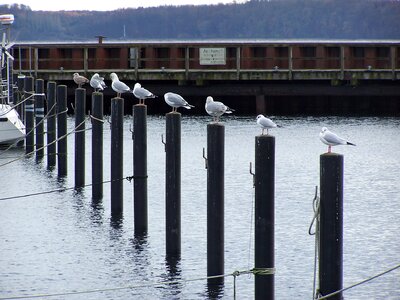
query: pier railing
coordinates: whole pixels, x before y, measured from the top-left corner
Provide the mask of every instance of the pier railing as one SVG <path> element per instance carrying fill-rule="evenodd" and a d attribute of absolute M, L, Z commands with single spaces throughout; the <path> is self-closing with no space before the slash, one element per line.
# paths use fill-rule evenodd
<path fill-rule="evenodd" d="M 13 49 L 14 59 L 14 73 L 28 73 L 49 80 L 69 80 L 72 73 L 77 72 L 84 74 L 117 72 L 126 80 L 192 80 L 196 81 L 209 80 L 355 80 L 400 80 L 400 41 L 396 43 L 392 41 L 387 43 L 341 44 L 260 44 L 255 45 L 243 43 L 239 44 L 222 44 L 148 43 L 134 44 L 124 43 L 78 44 L 55 43 L 49 44 L 16 44 Z"/>

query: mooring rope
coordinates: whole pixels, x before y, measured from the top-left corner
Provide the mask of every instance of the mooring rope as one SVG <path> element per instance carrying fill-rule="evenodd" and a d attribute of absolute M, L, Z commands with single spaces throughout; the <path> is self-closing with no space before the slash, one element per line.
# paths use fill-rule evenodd
<path fill-rule="evenodd" d="M 48 144 L 42 147 L 30 152 L 23 155 L 15 159 L 2 164 L 0 166 L 1 167 L 17 161 L 22 159 L 35 153 L 42 150 L 50 145 L 51 145 L 65 138 L 73 133 L 78 132 L 77 128 L 79 128 L 82 124 L 86 122 L 86 120 L 84 120 L 79 124 L 74 128 L 74 129 L 62 136 Z M 83 131 L 87 131 L 93 129 L 91 128 L 86 128 L 88 129 L 80 130 L 79 131 L 79 132 Z"/>
<path fill-rule="evenodd" d="M 366 283 L 375 279 L 379 277 L 389 273 L 395 270 L 400 268 L 400 264 L 397 265 L 387 270 L 375 275 L 371 277 L 354 284 L 342 289 L 323 296 L 321 297 L 315 298 L 319 300 L 326 299 L 327 299 L 338 294 L 353 288 Z"/>
<path fill-rule="evenodd" d="M 30 99 L 31 97 L 36 96 L 46 96 L 43 94 L 36 94 L 31 92 L 27 92 L 25 93 L 30 93 L 31 95 L 26 98 L 23 98 L 23 100 L 12 106 L 10 106 L 10 108 L 5 112 L 1 114 L 0 115 L 1 116 L 5 115 L 9 112 L 15 108 L 19 106 Z"/>
<path fill-rule="evenodd" d="M 41 195 L 53 193 L 58 192 L 62 192 L 76 189 L 76 187 L 67 187 L 65 188 L 59 188 L 54 190 L 39 192 L 21 195 L 6 197 L 0 198 L 0 201 L 11 200 L 13 199 L 24 198 Z M 127 177 L 117 178 L 119 179 L 108 180 L 101 182 L 86 184 L 78 188 L 84 188 L 92 186 L 101 184 L 114 182 L 119 181 L 126 180 L 130 183 L 134 177 L 135 176 L 125 176 Z"/>
<path fill-rule="evenodd" d="M 254 269 L 242 271 L 235 271 L 232 273 L 225 274 L 212 276 L 202 277 L 190 279 L 185 279 L 173 281 L 166 281 L 152 282 L 144 284 L 119 287 L 114 287 L 108 288 L 77 291 L 43 294 L 30 295 L 20 296 L 0 297 L 0 300 L 11 299 L 22 299 L 46 297 L 52 297 L 73 295 L 94 293 L 116 291 L 120 290 L 133 289 L 162 286 L 166 285 L 170 285 L 183 284 L 191 282 L 222 278 L 233 276 L 234 280 L 238 276 L 245 274 L 262 275 L 269 275 L 274 274 L 275 270 L 276 269 L 266 268 L 264 269 Z M 236 291 L 233 292 L 236 294 Z"/>
<path fill-rule="evenodd" d="M 312 220 L 308 231 L 309 235 L 315 235 L 315 240 L 314 261 L 313 282 L 313 298 L 311 299 L 316 299 L 317 295 L 317 290 L 316 285 L 317 281 L 317 277 L 318 263 L 317 265 L 319 254 L 319 239 L 320 231 L 319 233 L 320 217 L 320 199 L 318 195 L 318 186 L 316 186 L 315 189 L 315 195 L 313 201 L 313 207 L 314 215 Z M 312 228 L 315 223 L 315 230 L 316 231 L 312 232 Z"/>

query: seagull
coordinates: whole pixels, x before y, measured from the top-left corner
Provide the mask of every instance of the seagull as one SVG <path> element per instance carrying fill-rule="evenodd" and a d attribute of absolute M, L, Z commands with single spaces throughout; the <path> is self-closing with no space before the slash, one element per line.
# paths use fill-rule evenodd
<path fill-rule="evenodd" d="M 140 83 L 136 83 L 134 86 L 133 93 L 135 97 L 139 99 L 139 104 L 144 104 L 144 100 L 149 98 L 153 98 L 157 97 L 157 96 L 153 94 L 153 93 L 142 87 Z"/>
<path fill-rule="evenodd" d="M 80 73 L 74 73 L 73 76 L 73 80 L 77 85 L 78 83 L 78 87 L 81 88 L 83 84 L 87 83 L 90 81 L 85 77 L 78 74 Z"/>
<path fill-rule="evenodd" d="M 111 73 L 110 76 L 112 82 L 111 86 L 114 91 L 117 92 L 117 97 L 121 97 L 121 94 L 127 92 L 131 91 L 131 89 L 124 83 L 120 81 L 116 73 Z"/>
<path fill-rule="evenodd" d="M 331 153 L 331 146 L 342 145 L 349 145 L 356 146 L 355 144 L 351 143 L 344 139 L 338 136 L 334 133 L 330 131 L 325 127 L 323 127 L 319 135 L 320 139 L 324 144 L 328 145 L 328 153 Z"/>
<path fill-rule="evenodd" d="M 264 130 L 267 129 L 267 135 L 269 134 L 268 131 L 268 129 L 272 128 L 281 127 L 281 126 L 276 124 L 270 119 L 261 114 L 259 114 L 256 119 L 257 120 L 257 124 L 262 128 L 262 135 L 264 135 Z"/>
<path fill-rule="evenodd" d="M 90 82 L 90 86 L 93 87 L 95 91 L 102 90 L 106 87 L 106 85 L 103 77 L 100 77 L 98 73 L 96 73 L 91 77 Z"/>
<path fill-rule="evenodd" d="M 214 122 L 218 123 L 219 119 L 219 117 L 225 113 L 229 114 L 233 112 L 234 110 L 230 108 L 221 102 L 215 101 L 214 102 L 213 97 L 209 96 L 208 96 L 206 100 L 205 109 L 208 114 L 213 117 Z"/>
<path fill-rule="evenodd" d="M 170 106 L 172 107 L 172 112 L 177 112 L 177 110 L 179 107 L 183 107 L 187 109 L 190 109 L 195 106 L 189 104 L 181 95 L 172 92 L 168 92 L 164 94 L 164 96 L 165 102 Z"/>

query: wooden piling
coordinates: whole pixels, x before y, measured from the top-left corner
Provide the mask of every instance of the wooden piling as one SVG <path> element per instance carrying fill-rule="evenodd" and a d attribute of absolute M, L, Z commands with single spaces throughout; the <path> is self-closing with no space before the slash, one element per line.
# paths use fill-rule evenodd
<path fill-rule="evenodd" d="M 86 89 L 82 88 L 77 88 L 75 91 L 75 154 L 75 189 L 82 188 L 85 184 L 85 125 L 86 103 Z"/>
<path fill-rule="evenodd" d="M 92 103 L 91 110 L 92 116 L 91 120 L 92 124 L 92 184 L 92 198 L 97 201 L 103 197 L 103 136 L 103 94 L 99 92 L 94 92 L 92 95 Z"/>
<path fill-rule="evenodd" d="M 207 125 L 207 212 L 207 276 L 212 276 L 224 274 L 224 152 L 225 126 L 219 123 L 212 123 Z M 221 278 L 211 279 L 208 280 L 208 288 L 212 290 L 212 286 L 217 286 L 223 284 L 224 280 L 221 276 Z"/>
<path fill-rule="evenodd" d="M 48 82 L 47 87 L 47 107 L 48 113 L 47 111 L 48 116 L 47 121 L 47 164 L 48 168 L 53 168 L 56 164 L 56 141 L 55 143 L 56 137 L 56 110 L 57 112 L 56 103 L 56 82 Z"/>
<path fill-rule="evenodd" d="M 275 182 L 275 137 L 268 135 L 261 135 L 255 137 L 255 176 L 254 180 L 255 188 L 255 269 L 261 271 L 274 268 L 274 204 Z M 255 273 L 255 299 L 269 300 L 274 299 L 274 274 L 267 275 Z"/>
<path fill-rule="evenodd" d="M 122 98 L 116 97 L 111 99 L 111 213 L 113 217 L 117 218 L 122 215 L 123 211 L 123 150 L 123 127 L 124 105 L 124 99 Z"/>
<path fill-rule="evenodd" d="M 132 134 L 133 144 L 133 165 L 134 187 L 133 195 L 134 201 L 134 227 L 135 235 L 142 235 L 147 233 L 148 229 L 147 186 L 147 105 L 138 104 L 133 106 L 133 130 Z"/>
<path fill-rule="evenodd" d="M 171 112 L 166 114 L 166 143 L 165 147 L 166 153 L 166 229 L 166 253 L 169 257 L 173 256 L 180 257 L 181 251 L 181 114 L 176 112 Z"/>
<path fill-rule="evenodd" d="M 36 95 L 35 98 L 35 104 L 34 102 L 35 109 L 35 113 L 36 135 L 36 160 L 40 160 L 43 158 L 44 154 L 44 126 L 43 122 L 44 116 L 44 96 Z M 42 79 L 37 79 L 36 82 L 36 87 L 35 89 L 37 94 L 45 93 L 44 92 L 44 80 Z"/>
<path fill-rule="evenodd" d="M 343 163 L 344 159 L 342 155 L 334 153 L 325 153 L 320 156 L 320 241 L 319 264 L 319 292 L 322 296 L 343 289 Z M 339 293 L 329 298 L 335 300 L 342 300 L 342 293 Z"/>
<path fill-rule="evenodd" d="M 17 80 L 17 86 L 18 92 L 17 101 L 16 99 L 18 105 L 16 108 L 17 111 L 20 116 L 21 119 L 24 124 L 26 123 L 25 120 L 25 103 L 20 103 L 23 101 L 22 97 L 24 89 L 25 76 L 23 74 L 22 76 L 20 75 Z"/>
<path fill-rule="evenodd" d="M 25 103 L 25 123 L 26 131 L 25 146 L 26 144 L 25 153 L 30 154 L 34 152 L 35 141 L 34 132 L 34 98 L 32 95 L 34 92 L 34 80 L 32 76 L 27 76 L 24 80 L 24 95 L 25 99 L 29 98 Z"/>
<path fill-rule="evenodd" d="M 58 176 L 60 177 L 67 176 L 67 85 L 58 85 L 57 88 L 57 133 L 57 154 Z"/>

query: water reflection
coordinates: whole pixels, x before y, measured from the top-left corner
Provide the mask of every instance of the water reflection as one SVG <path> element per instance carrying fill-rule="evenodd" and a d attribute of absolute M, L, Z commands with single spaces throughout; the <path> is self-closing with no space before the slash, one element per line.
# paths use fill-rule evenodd
<path fill-rule="evenodd" d="M 207 281 L 206 292 L 208 299 L 220 299 L 223 297 L 224 293 L 224 278 L 222 277 L 220 278 L 209 278 Z"/>

